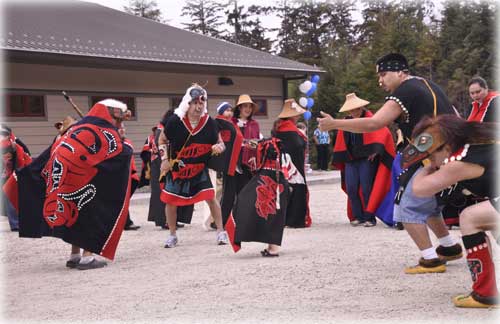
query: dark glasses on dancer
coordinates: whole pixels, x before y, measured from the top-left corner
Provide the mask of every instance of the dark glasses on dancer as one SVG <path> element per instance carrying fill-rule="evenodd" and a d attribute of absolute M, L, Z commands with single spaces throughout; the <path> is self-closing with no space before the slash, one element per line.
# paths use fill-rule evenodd
<path fill-rule="evenodd" d="M 190 90 L 190 97 L 193 99 L 190 101 L 199 101 L 204 102 L 208 99 L 207 98 L 205 94 L 205 91 L 202 89 L 196 88 L 192 88 L 194 89 Z"/>

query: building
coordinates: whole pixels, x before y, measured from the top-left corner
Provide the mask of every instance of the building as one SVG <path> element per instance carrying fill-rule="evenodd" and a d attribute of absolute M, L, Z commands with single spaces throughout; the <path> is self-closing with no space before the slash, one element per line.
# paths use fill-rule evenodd
<path fill-rule="evenodd" d="M 290 79 L 304 78 L 309 74 L 321 72 L 318 68 L 231 43 L 173 27 L 95 4 L 77 1 L 71 3 L 15 3 L 5 4 L 3 9 L 4 29 L 0 39 L 0 46 L 4 60 L 4 110 L 3 119 L 28 146 L 35 156 L 49 145 L 55 136 L 54 123 L 69 115 L 79 117 L 60 92 L 64 89 L 85 113 L 100 98 L 110 97 L 125 101 L 134 113 L 133 119 L 126 124 L 128 137 L 135 143 L 135 151 L 139 152 L 145 139 L 164 112 L 178 103 L 186 90 L 194 81 L 207 88 L 209 113 L 214 116 L 216 104 L 222 100 L 235 103 L 239 94 L 248 93 L 260 106 L 258 119 L 263 134 L 267 136 L 286 96 L 286 82 Z"/>

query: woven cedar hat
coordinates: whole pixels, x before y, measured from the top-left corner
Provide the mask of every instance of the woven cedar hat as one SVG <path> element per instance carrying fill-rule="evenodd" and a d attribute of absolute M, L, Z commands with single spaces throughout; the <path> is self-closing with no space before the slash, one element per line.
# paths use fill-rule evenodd
<path fill-rule="evenodd" d="M 355 93 L 351 93 L 346 95 L 346 100 L 343 105 L 339 111 L 340 112 L 344 112 L 353 110 L 364 107 L 365 106 L 369 104 L 371 102 L 358 98 Z"/>
<path fill-rule="evenodd" d="M 257 112 L 258 108 L 257 104 L 256 103 L 252 101 L 251 97 L 247 94 L 243 94 L 239 96 L 238 101 L 235 107 L 235 109 L 239 109 L 240 104 L 249 103 L 252 105 L 253 109 L 253 113 Z"/>
<path fill-rule="evenodd" d="M 306 110 L 299 105 L 294 99 L 286 99 L 284 103 L 281 113 L 278 116 L 278 118 L 286 118 L 298 116 L 303 114 Z"/>

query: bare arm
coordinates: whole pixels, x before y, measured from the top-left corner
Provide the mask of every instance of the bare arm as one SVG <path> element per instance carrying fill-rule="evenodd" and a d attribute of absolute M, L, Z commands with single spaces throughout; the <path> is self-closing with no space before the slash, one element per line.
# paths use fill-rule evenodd
<path fill-rule="evenodd" d="M 375 131 L 385 126 L 387 126 L 401 115 L 402 111 L 400 106 L 394 100 L 388 100 L 372 117 L 368 118 L 340 119 L 335 119 L 328 114 L 321 112 L 323 118 L 317 118 L 319 128 L 323 131 L 327 131 L 337 129 L 357 133 L 363 133 Z"/>
<path fill-rule="evenodd" d="M 454 184 L 460 181 L 480 177 L 484 172 L 484 168 L 479 165 L 466 162 L 454 161 L 441 167 L 439 170 L 433 171 L 430 166 L 424 167 L 424 169 L 417 174 L 413 180 L 413 193 L 418 197 L 429 197 Z"/>
<path fill-rule="evenodd" d="M 171 168 L 171 166 L 168 159 L 169 153 L 168 151 L 167 153 L 167 146 L 168 140 L 165 135 L 164 131 L 161 131 L 161 132 L 158 139 L 158 145 L 160 157 L 162 161 L 161 162 L 160 168 L 161 172 L 160 178 L 166 174 Z"/>

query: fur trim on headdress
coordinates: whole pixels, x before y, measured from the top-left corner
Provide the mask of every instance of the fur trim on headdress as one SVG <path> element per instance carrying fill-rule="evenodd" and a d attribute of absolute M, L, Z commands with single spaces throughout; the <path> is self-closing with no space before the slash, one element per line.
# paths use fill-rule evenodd
<path fill-rule="evenodd" d="M 207 108 L 207 92 L 202 87 L 195 83 L 192 86 L 188 88 L 179 105 L 175 110 L 174 112 L 180 119 L 184 118 L 189 108 L 189 104 L 192 100 L 197 98 L 192 98 L 191 94 L 190 94 L 193 89 L 201 89 L 204 94 L 205 98 L 204 103 L 204 110 L 201 116 L 203 116 L 208 113 Z"/>
<path fill-rule="evenodd" d="M 102 104 L 108 107 L 116 108 L 120 109 L 124 112 L 128 111 L 126 110 L 128 109 L 126 104 L 120 101 L 113 99 L 105 99 L 98 102 L 100 104 Z"/>

